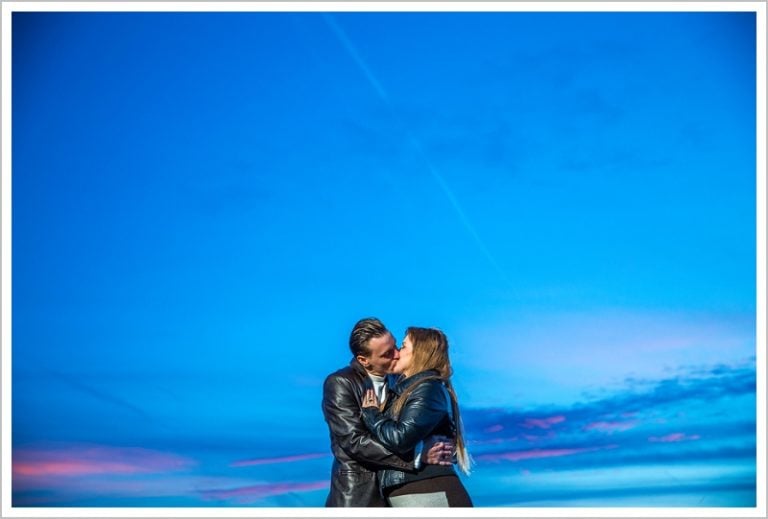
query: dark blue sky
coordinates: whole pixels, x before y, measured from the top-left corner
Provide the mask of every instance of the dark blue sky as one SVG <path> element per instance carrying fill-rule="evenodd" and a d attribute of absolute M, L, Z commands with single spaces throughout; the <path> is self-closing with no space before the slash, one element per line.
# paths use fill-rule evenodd
<path fill-rule="evenodd" d="M 379 315 L 399 337 L 407 325 L 440 326 L 450 338 L 456 383 L 479 467 L 465 482 L 479 506 L 754 506 L 755 497 L 755 14 L 741 13 L 13 13 L 13 395 L 14 505 L 321 506 L 330 468 L 327 432 L 319 407 L 322 378 L 348 361 L 348 331 L 360 316 Z"/>

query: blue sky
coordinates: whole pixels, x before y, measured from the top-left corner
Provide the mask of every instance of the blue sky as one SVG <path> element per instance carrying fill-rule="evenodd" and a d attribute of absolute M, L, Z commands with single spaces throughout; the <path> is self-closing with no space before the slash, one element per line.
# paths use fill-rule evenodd
<path fill-rule="evenodd" d="M 347 333 L 358 318 L 376 314 L 399 336 L 408 325 L 437 326 L 447 333 L 476 470 L 464 481 L 478 506 L 755 506 L 755 16 L 750 13 L 23 13 L 13 13 L 13 503 L 22 506 L 323 506 L 331 461 L 320 405 L 322 379 L 348 361 Z"/>

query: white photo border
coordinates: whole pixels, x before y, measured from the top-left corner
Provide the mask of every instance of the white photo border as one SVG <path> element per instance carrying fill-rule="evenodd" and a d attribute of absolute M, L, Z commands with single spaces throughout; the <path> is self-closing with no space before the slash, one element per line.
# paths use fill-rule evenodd
<path fill-rule="evenodd" d="M 756 12 L 756 219 L 756 347 L 757 397 L 756 506 L 740 508 L 619 508 L 615 507 L 541 508 L 409 509 L 412 513 L 427 517 L 766 517 L 766 310 L 766 161 L 766 3 L 762 1 L 742 2 L 661 1 L 629 2 L 520 2 L 499 0 L 479 2 L 399 1 L 221 2 L 195 1 L 161 2 L 106 2 L 102 1 L 58 2 L 15 1 L 2 3 L 0 15 L 2 76 L 0 109 L 2 113 L 1 147 L 0 221 L 1 287 L 0 329 L 2 344 L 1 370 L 2 428 L 0 480 L 2 484 L 0 516 L 5 517 L 351 517 L 402 517 L 404 511 L 393 509 L 259 508 L 117 507 L 103 508 L 15 507 L 11 505 L 12 455 L 11 430 L 11 394 L 12 282 L 11 247 L 12 241 L 11 72 L 12 16 L 14 12 L 82 12 L 97 11 L 120 12 L 330 12 L 600 12 Z"/>

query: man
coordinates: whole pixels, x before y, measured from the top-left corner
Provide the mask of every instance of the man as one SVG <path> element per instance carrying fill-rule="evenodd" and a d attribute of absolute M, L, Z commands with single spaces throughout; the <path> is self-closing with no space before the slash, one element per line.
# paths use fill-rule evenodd
<path fill-rule="evenodd" d="M 330 430 L 331 446 L 334 457 L 330 492 L 326 502 L 326 507 L 382 507 L 386 505 L 379 492 L 376 477 L 376 470 L 387 467 L 408 471 L 414 469 L 414 460 L 404 459 L 388 450 L 372 436 L 362 421 L 361 414 L 361 403 L 366 389 L 373 387 L 379 397 L 379 401 L 386 405 L 390 399 L 387 377 L 400 356 L 393 337 L 380 320 L 373 318 L 365 318 L 357 322 L 352 331 L 349 343 L 353 358 L 349 365 L 329 375 L 324 382 L 322 409 Z M 426 456 L 426 462 L 432 464 L 451 464 L 453 444 L 435 439 Z"/>

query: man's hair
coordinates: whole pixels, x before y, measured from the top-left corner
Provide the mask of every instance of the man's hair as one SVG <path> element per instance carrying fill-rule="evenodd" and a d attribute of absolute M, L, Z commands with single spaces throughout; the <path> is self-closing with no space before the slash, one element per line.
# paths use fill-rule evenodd
<path fill-rule="evenodd" d="M 369 341 L 373 338 L 381 337 L 389 333 L 389 332 L 382 322 L 376 318 L 369 317 L 359 320 L 355 325 L 350 335 L 349 344 L 350 349 L 354 357 L 361 355 L 367 357 L 370 353 L 368 346 Z"/>

